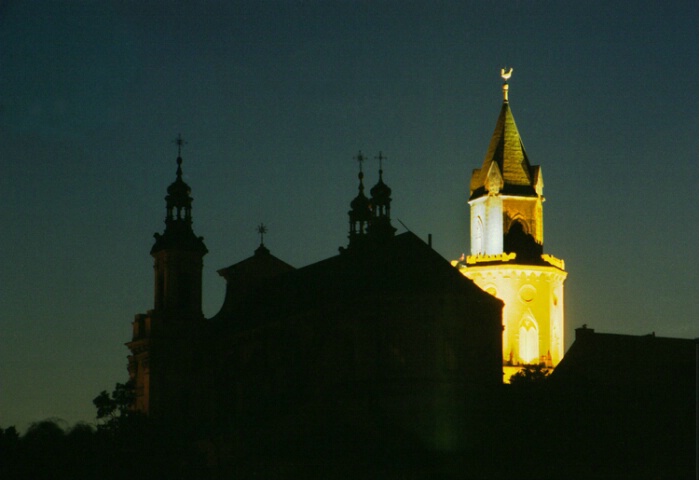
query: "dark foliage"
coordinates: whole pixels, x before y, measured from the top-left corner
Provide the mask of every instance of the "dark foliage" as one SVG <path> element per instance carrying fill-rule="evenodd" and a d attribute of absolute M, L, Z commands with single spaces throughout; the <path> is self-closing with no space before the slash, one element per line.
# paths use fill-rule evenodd
<path fill-rule="evenodd" d="M 271 410 L 233 438 L 224 429 L 213 435 L 172 424 L 160 425 L 124 409 L 115 416 L 122 393 L 99 397 L 115 402 L 115 410 L 97 401 L 98 411 L 111 421 L 96 428 L 82 423 L 69 428 L 54 420 L 37 422 L 22 436 L 12 427 L 0 430 L 0 478 L 4 480 L 43 479 L 96 479 L 117 480 L 258 478 L 273 479 L 319 478 L 328 479 L 378 478 L 387 479 L 589 479 L 693 479 L 695 410 L 684 389 L 668 387 L 662 391 L 559 383 L 533 368 L 527 380 L 496 390 L 478 413 L 476 429 L 479 433 L 465 450 L 443 451 L 428 450 L 418 439 L 378 414 L 327 408 L 327 401 L 292 414 L 281 415 Z"/>
<path fill-rule="evenodd" d="M 5 480 L 40 480 L 44 479 L 101 480 L 179 479 L 186 480 L 210 478 L 195 437 L 192 433 L 172 425 L 158 425 L 143 416 L 129 411 L 130 399 L 129 384 L 118 384 L 112 393 L 103 392 L 94 400 L 100 423 L 96 428 L 91 425 L 80 423 L 67 429 L 57 420 L 44 420 L 31 425 L 25 434 L 20 436 L 14 427 L 0 430 L 0 479 Z"/>
<path fill-rule="evenodd" d="M 93 401 L 97 411 L 97 419 L 100 423 L 100 429 L 116 430 L 128 423 L 135 414 L 131 407 L 135 398 L 134 383 L 130 381 L 124 384 L 117 383 L 113 392 L 109 393 L 105 390 L 100 393 Z"/>
<path fill-rule="evenodd" d="M 535 365 L 527 365 L 521 370 L 514 374 L 510 378 L 510 384 L 516 387 L 528 386 L 538 384 L 545 381 L 548 377 L 550 372 L 543 364 L 537 364 Z"/>

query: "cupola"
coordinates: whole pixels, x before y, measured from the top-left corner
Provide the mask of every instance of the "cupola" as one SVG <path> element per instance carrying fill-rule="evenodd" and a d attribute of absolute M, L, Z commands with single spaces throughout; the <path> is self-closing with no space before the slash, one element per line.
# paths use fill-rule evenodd
<path fill-rule="evenodd" d="M 371 197 L 370 204 L 371 202 L 372 217 L 368 232 L 374 237 L 389 237 L 393 236 L 396 230 L 391 224 L 390 218 L 391 200 L 392 189 L 383 182 L 383 160 L 388 158 L 379 151 L 379 155 L 375 158 L 379 160 L 379 180 L 370 190 Z"/>

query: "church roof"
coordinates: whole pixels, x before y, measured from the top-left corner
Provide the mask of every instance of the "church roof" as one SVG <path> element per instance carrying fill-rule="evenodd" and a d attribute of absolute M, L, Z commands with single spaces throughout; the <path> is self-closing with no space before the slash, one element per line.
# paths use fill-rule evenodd
<path fill-rule="evenodd" d="M 218 270 L 219 275 L 230 281 L 235 278 L 265 278 L 272 277 L 284 272 L 294 270 L 292 266 L 275 256 L 262 244 L 256 250 L 252 256 L 228 267 Z"/>
<path fill-rule="evenodd" d="M 261 243 L 252 256 L 245 259 L 228 267 L 218 270 L 219 275 L 227 281 L 226 295 L 221 309 L 211 320 L 216 320 L 229 317 L 231 312 L 237 309 L 239 301 L 248 296 L 251 292 L 275 278 L 289 271 L 293 271 L 294 267 L 275 256 Z"/>
<path fill-rule="evenodd" d="M 223 316 L 218 314 L 215 320 L 222 320 L 234 329 L 247 329 L 267 322 L 300 315 L 304 312 L 337 308 L 343 310 L 354 307 L 359 313 L 367 307 L 367 302 L 378 302 L 382 299 L 423 295 L 455 295 L 466 298 L 477 304 L 488 304 L 492 306 L 500 301 L 485 293 L 470 280 L 465 278 L 442 257 L 410 231 L 396 236 L 379 248 L 345 252 L 341 254 L 296 270 L 290 271 L 269 279 L 238 302 Z"/>
<path fill-rule="evenodd" d="M 476 198 L 484 195 L 493 188 L 488 185 L 494 175 L 499 176 L 500 184 L 499 189 L 500 193 L 527 196 L 536 196 L 536 179 L 537 167 L 531 167 L 512 113 L 508 100 L 506 99 L 503 104 L 481 169 L 474 170 L 471 182 L 471 198 Z"/>

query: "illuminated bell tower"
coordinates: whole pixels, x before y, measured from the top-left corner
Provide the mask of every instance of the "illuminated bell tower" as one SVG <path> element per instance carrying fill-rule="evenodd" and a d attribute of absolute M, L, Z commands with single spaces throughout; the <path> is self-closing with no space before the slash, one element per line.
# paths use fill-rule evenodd
<path fill-rule="evenodd" d="M 203 258 L 208 251 L 201 237 L 197 237 L 192 229 L 191 190 L 182 178 L 182 165 L 181 148 L 184 142 L 179 136 L 176 141 L 178 148 L 176 180 L 167 188 L 165 226 L 164 232 L 154 234 L 155 242 L 150 252 L 154 260 L 154 307 L 145 314 L 137 314 L 133 322 L 133 338 L 127 345 L 131 353 L 128 366 L 130 378 L 136 389 L 135 410 L 162 418 L 173 418 L 187 415 L 187 411 L 199 402 L 193 393 L 201 390 L 190 384 L 192 378 L 197 378 L 193 371 L 199 363 L 195 357 L 199 335 L 199 326 L 204 320 L 202 309 L 202 280 Z"/>
<path fill-rule="evenodd" d="M 474 170 L 471 178 L 469 199 L 471 242 L 470 255 L 453 262 L 466 277 L 472 280 L 484 290 L 504 301 L 503 318 L 503 358 L 505 381 L 525 364 L 543 364 L 553 368 L 564 355 L 564 282 L 567 275 L 563 261 L 543 252 L 543 181 L 541 167 L 530 164 L 511 111 L 508 96 L 508 81 L 512 73 L 503 71 L 503 104 L 482 167 Z"/>

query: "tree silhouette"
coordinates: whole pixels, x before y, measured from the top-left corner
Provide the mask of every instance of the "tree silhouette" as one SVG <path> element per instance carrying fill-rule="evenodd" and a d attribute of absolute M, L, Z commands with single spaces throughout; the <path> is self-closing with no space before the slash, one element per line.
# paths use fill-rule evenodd
<path fill-rule="evenodd" d="M 510 384 L 516 386 L 530 385 L 543 383 L 548 378 L 550 371 L 546 368 L 544 364 L 537 364 L 535 365 L 525 365 L 523 369 L 514 374 L 510 378 Z"/>
<path fill-rule="evenodd" d="M 99 428 L 109 430 L 116 430 L 126 421 L 137 414 L 131 409 L 135 398 L 134 384 L 130 381 L 123 383 L 116 383 L 114 391 L 110 394 L 105 390 L 93 399 L 93 403 L 97 409 L 97 418 L 100 423 Z"/>

